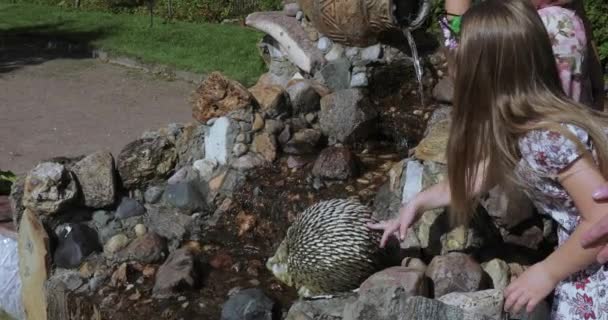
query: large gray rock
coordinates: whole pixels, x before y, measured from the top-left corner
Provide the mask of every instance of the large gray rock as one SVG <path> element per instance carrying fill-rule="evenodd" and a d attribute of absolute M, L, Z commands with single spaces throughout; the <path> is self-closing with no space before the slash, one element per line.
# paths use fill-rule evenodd
<path fill-rule="evenodd" d="M 226 165 L 229 161 L 235 139 L 239 129 L 239 126 L 234 121 L 227 117 L 221 117 L 216 120 L 210 128 L 208 128 L 205 134 L 205 159 L 215 161 L 221 165 Z"/>
<path fill-rule="evenodd" d="M 328 147 L 321 152 L 314 165 L 312 172 L 314 176 L 327 179 L 344 180 L 354 177 L 357 173 L 357 164 L 356 157 L 347 147 Z"/>
<path fill-rule="evenodd" d="M 273 320 L 273 310 L 275 305 L 274 301 L 266 296 L 261 289 L 255 288 L 243 290 L 230 297 L 228 301 L 223 305 L 222 309 L 221 320 Z"/>
<path fill-rule="evenodd" d="M 292 305 L 285 319 L 286 320 L 325 320 L 342 319 L 342 317 L 345 305 L 356 301 L 356 294 L 347 295 L 328 299 L 312 300 L 299 300 Z"/>
<path fill-rule="evenodd" d="M 118 157 L 118 170 L 124 186 L 128 189 L 145 186 L 151 182 L 163 180 L 171 173 L 175 166 L 177 157 L 174 145 L 165 137 L 160 137 L 133 141 L 123 148 Z"/>
<path fill-rule="evenodd" d="M 535 215 L 535 207 L 529 198 L 522 190 L 515 188 L 506 189 L 499 187 L 495 187 L 489 191 L 487 195 L 482 199 L 481 204 L 493 219 L 496 225 L 503 228 L 512 228 Z"/>
<path fill-rule="evenodd" d="M 494 320 L 502 320 L 504 317 L 503 312 L 504 298 L 502 289 L 491 289 L 487 290 L 474 292 L 455 292 L 442 296 L 438 300 L 442 302 L 459 308 L 470 313 L 483 315 Z"/>
<path fill-rule="evenodd" d="M 348 89 L 329 94 L 321 99 L 320 125 L 323 133 L 329 137 L 330 141 L 347 142 L 353 142 L 367 137 L 374 132 L 377 113 L 362 90 L 356 89 Z"/>
<path fill-rule="evenodd" d="M 483 315 L 467 312 L 457 307 L 451 306 L 439 301 L 422 297 L 410 297 L 403 305 L 402 312 L 399 319 L 418 320 L 490 320 L 492 319 Z M 382 319 L 380 318 L 370 318 L 367 319 Z"/>
<path fill-rule="evenodd" d="M 152 231 L 164 238 L 167 239 L 169 250 L 172 251 L 176 249 L 187 236 L 190 239 L 197 239 L 200 235 L 202 231 L 202 216 L 198 215 L 188 215 L 181 213 L 177 209 L 156 205 L 147 207 L 147 213 L 144 217 L 144 224 Z"/>
<path fill-rule="evenodd" d="M 498 289 L 504 290 L 508 285 L 510 281 L 511 276 L 510 271 L 508 264 L 504 261 L 499 259 L 494 259 L 490 261 L 482 264 L 482 267 L 492 280 L 493 288 Z"/>
<path fill-rule="evenodd" d="M 204 198 L 199 189 L 199 185 L 198 181 L 184 181 L 174 184 L 168 184 L 166 187 L 163 195 L 165 202 L 187 214 L 191 214 L 203 209 L 205 206 Z"/>
<path fill-rule="evenodd" d="M 71 173 L 67 171 L 63 165 L 50 162 L 45 162 L 38 165 L 27 175 L 24 186 L 23 205 L 24 207 L 41 214 L 50 215 L 64 209 L 74 201 L 77 195 L 77 186 L 73 178 Z"/>
<path fill-rule="evenodd" d="M 297 80 L 289 83 L 286 91 L 290 98 L 292 106 L 293 114 L 300 114 L 317 111 L 320 107 L 320 100 L 321 98 L 319 94 L 314 88 L 310 80 Z"/>
<path fill-rule="evenodd" d="M 426 275 L 432 280 L 433 284 L 435 297 L 440 297 L 453 292 L 470 292 L 477 291 L 488 288 L 489 284 L 483 270 L 479 264 L 469 256 L 463 253 L 452 252 L 443 256 L 436 256 L 429 265 L 426 271 Z"/>
<path fill-rule="evenodd" d="M 196 161 L 204 158 L 204 126 L 192 123 L 191 123 L 184 126 L 175 143 L 177 155 L 177 167 L 182 167 L 193 164 Z"/>
<path fill-rule="evenodd" d="M 279 42 L 281 47 L 285 49 L 289 59 L 301 69 L 307 73 L 311 73 L 326 62 L 322 53 L 309 39 L 306 33 L 299 22 L 295 18 L 286 16 L 283 12 L 258 12 L 249 15 L 246 19 L 246 24 L 251 27 L 255 28 L 271 36 Z"/>
<path fill-rule="evenodd" d="M 428 295 L 428 287 L 424 273 L 418 270 L 401 267 L 393 267 L 377 273 L 368 278 L 361 286 L 357 300 L 345 306 L 343 316 L 345 320 L 366 320 L 373 315 L 375 319 L 399 319 L 403 310 L 404 303 L 407 297 L 420 295 L 424 296 Z"/>
<path fill-rule="evenodd" d="M 192 252 L 187 248 L 182 248 L 171 253 L 163 265 L 158 270 L 153 291 L 154 296 L 158 298 L 167 298 L 177 294 L 182 290 L 195 287 L 199 283 L 201 271 L 197 264 Z"/>
<path fill-rule="evenodd" d="M 110 206 L 114 203 L 116 196 L 116 176 L 113 156 L 108 152 L 100 152 L 89 155 L 74 165 L 73 171 L 79 183 L 84 201 L 85 206 L 93 208 L 102 208 Z"/>
<path fill-rule="evenodd" d="M 350 87 L 351 81 L 351 71 L 350 73 L 351 66 L 350 62 L 346 59 L 339 59 L 327 63 L 320 71 L 315 74 L 315 80 L 328 87 L 330 90 L 335 91 L 347 89 Z"/>

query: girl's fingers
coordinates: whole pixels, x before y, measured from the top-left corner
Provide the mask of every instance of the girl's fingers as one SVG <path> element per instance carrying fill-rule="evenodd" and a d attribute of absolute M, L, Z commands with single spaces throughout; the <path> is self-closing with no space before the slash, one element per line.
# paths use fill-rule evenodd
<path fill-rule="evenodd" d="M 381 222 L 375 223 L 367 223 L 367 227 L 373 230 L 384 230 L 385 226 L 386 226 L 386 222 L 382 221 Z"/>
<path fill-rule="evenodd" d="M 516 290 L 508 294 L 506 294 L 505 299 L 504 310 L 508 312 L 510 311 L 519 298 L 523 293 L 523 291 L 521 290 Z"/>
<path fill-rule="evenodd" d="M 408 227 L 409 227 L 413 220 L 414 215 L 410 213 L 410 214 L 405 215 L 400 221 L 399 231 L 400 237 L 401 240 L 405 239 L 405 235 Z"/>
<path fill-rule="evenodd" d="M 608 240 L 608 217 L 606 217 L 601 220 L 592 228 L 588 231 L 582 236 L 582 245 L 585 249 L 595 245 L 603 240 Z"/>
<path fill-rule="evenodd" d="M 535 298 L 531 298 L 528 303 L 526 308 L 526 312 L 529 314 L 531 314 L 534 310 L 540 301 L 539 299 Z"/>
<path fill-rule="evenodd" d="M 530 299 L 527 293 L 522 293 L 524 294 L 520 295 L 513 307 L 512 309 L 515 314 L 518 314 L 522 309 L 525 305 L 527 305 Z"/>
<path fill-rule="evenodd" d="M 608 200 L 608 186 L 603 186 L 599 188 L 592 194 L 594 200 Z"/>
<path fill-rule="evenodd" d="M 383 248 L 384 248 L 387 242 L 389 237 L 395 232 L 397 228 L 394 224 L 395 223 L 387 223 L 385 226 L 383 235 L 381 240 L 380 247 Z"/>
<path fill-rule="evenodd" d="M 597 256 L 597 261 L 601 264 L 608 262 L 608 245 L 606 245 L 600 252 Z"/>

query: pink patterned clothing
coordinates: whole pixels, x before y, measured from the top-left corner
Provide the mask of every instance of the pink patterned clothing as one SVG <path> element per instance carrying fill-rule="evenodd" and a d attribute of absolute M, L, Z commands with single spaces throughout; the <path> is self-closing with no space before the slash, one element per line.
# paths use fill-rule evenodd
<path fill-rule="evenodd" d="M 540 213 L 551 216 L 559 225 L 558 234 L 560 246 L 566 241 L 575 229 L 579 221 L 579 213 L 572 199 L 567 192 L 557 180 L 557 175 L 582 156 L 584 152 L 593 152 L 594 148 L 586 131 L 574 125 L 563 125 L 575 135 L 586 149 L 583 153 L 577 148 L 577 144 L 557 131 L 543 130 L 534 130 L 519 139 L 519 148 L 522 158 L 516 170 L 516 175 L 523 185 L 525 191 L 538 209 Z M 578 272 L 556 286 L 551 320 L 608 320 L 608 265 L 592 264 L 584 270 Z"/>
<path fill-rule="evenodd" d="M 574 100 L 583 102 L 590 101 L 591 97 L 590 88 L 590 78 L 584 76 L 584 59 L 587 53 L 587 40 L 583 21 L 572 11 L 559 6 L 550 6 L 537 10 L 549 35 L 561 82 L 565 93 Z"/>

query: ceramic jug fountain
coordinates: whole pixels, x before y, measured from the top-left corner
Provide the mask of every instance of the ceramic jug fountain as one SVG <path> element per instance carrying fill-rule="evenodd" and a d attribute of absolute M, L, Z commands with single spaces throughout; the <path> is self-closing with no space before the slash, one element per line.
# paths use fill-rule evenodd
<path fill-rule="evenodd" d="M 384 32 L 393 30 L 414 29 L 419 28 L 430 13 L 431 5 L 430 0 L 297 0 L 300 7 L 304 13 L 311 21 L 318 31 L 336 42 L 349 46 L 365 47 L 378 43 L 378 37 Z"/>

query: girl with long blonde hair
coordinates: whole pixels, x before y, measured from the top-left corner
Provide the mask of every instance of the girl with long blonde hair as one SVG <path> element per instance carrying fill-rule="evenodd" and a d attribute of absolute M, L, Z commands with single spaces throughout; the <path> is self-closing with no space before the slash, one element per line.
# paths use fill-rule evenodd
<path fill-rule="evenodd" d="M 547 32 L 535 8 L 526 0 L 488 0 L 469 9 L 462 19 L 462 30 L 455 59 L 455 94 L 447 152 L 448 166 L 448 179 L 418 194 L 400 210 L 399 218 L 370 225 L 370 228 L 383 231 L 381 247 L 392 234 L 404 239 L 406 230 L 424 211 L 449 206 L 454 222 L 465 224 L 472 218 L 480 194 L 496 186 L 516 186 L 528 194 L 540 213 L 551 216 L 558 224 L 559 247 L 544 260 L 530 267 L 505 290 L 505 309 L 516 312 L 523 308 L 531 312 L 540 301 L 555 291 L 552 319 L 585 319 L 608 320 L 608 266 L 594 263 L 599 247 L 586 248 L 581 247 L 581 236 L 608 212 L 608 204 L 596 203 L 591 196 L 594 190 L 605 184 L 608 173 L 608 140 L 605 130 L 608 126 L 608 116 L 580 105 L 565 94 L 561 85 Z"/>

